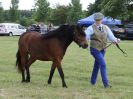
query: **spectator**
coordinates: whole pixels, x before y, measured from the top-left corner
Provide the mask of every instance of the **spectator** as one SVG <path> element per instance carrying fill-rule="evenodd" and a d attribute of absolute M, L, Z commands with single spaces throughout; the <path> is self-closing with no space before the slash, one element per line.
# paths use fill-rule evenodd
<path fill-rule="evenodd" d="M 36 24 L 35 31 L 41 33 L 39 23 L 37 26 Z"/>
<path fill-rule="evenodd" d="M 53 29 L 53 25 L 54 24 L 50 23 L 48 25 L 48 31 L 51 31 Z"/>

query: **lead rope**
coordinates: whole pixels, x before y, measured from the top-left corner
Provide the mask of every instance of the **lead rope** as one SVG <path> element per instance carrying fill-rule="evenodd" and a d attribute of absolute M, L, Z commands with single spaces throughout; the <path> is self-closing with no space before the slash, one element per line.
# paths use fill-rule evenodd
<path fill-rule="evenodd" d="M 123 52 L 123 48 L 122 50 L 119 45 L 116 43 L 116 47 L 122 52 L 125 57 L 127 57 L 127 54 L 124 50 Z"/>
<path fill-rule="evenodd" d="M 123 52 L 123 48 L 122 50 L 119 45 L 116 43 L 116 47 L 122 52 L 125 57 L 127 57 L 127 54 L 124 50 Z M 104 48 L 105 49 L 106 49 L 112 45 L 114 43 L 111 43 Z M 86 49 L 89 50 L 89 48 Z"/>
<path fill-rule="evenodd" d="M 111 43 L 104 48 L 105 49 L 106 49 L 114 43 Z"/>
<path fill-rule="evenodd" d="M 125 57 L 127 57 L 127 54 L 124 50 L 123 52 L 123 48 L 122 50 L 119 45 L 117 43 L 115 44 L 118 49 L 122 52 Z M 110 43 L 109 45 L 104 48 L 105 49 L 106 49 L 114 43 Z"/>

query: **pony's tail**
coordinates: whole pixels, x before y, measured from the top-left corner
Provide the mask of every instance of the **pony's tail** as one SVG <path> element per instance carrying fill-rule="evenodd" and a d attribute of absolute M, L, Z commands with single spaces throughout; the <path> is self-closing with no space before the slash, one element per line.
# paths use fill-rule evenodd
<path fill-rule="evenodd" d="M 21 57 L 19 49 L 18 48 L 18 52 L 16 54 L 16 67 L 17 67 L 19 72 L 22 72 L 21 65 Z"/>

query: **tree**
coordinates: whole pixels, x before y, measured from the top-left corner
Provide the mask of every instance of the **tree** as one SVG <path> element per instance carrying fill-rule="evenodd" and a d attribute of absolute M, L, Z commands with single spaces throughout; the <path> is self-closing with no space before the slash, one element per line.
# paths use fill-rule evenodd
<path fill-rule="evenodd" d="M 127 15 L 129 15 L 128 20 L 128 21 L 132 21 L 133 23 L 133 4 L 129 4 L 131 5 L 128 5 L 127 9 L 128 7 L 128 11 Z"/>
<path fill-rule="evenodd" d="M 36 7 L 36 20 L 39 22 L 43 22 L 47 20 L 49 9 L 49 5 L 50 5 L 48 1 L 46 0 L 37 0 L 35 7 Z"/>
<path fill-rule="evenodd" d="M 1 2 L 0 3 L 0 22 L 3 22 L 4 18 L 4 12 Z"/>
<path fill-rule="evenodd" d="M 20 11 L 20 16 L 23 17 L 32 17 L 32 11 L 30 10 L 20 10 L 19 13 Z"/>
<path fill-rule="evenodd" d="M 110 0 L 112 1 L 107 0 L 103 0 L 102 5 L 101 3 L 102 7 L 102 12 L 106 15 L 110 16 L 114 18 L 118 18 L 118 17 L 124 20 L 125 20 L 129 19 L 130 15 L 127 14 L 129 13 L 131 9 L 130 10 L 131 1 L 133 0 Z"/>
<path fill-rule="evenodd" d="M 49 17 L 49 21 L 50 21 L 56 25 L 62 24 L 66 23 L 67 18 L 70 7 L 69 6 L 61 5 L 57 4 L 55 8 L 56 9 L 51 9 L 50 13 L 51 11 L 51 13 Z"/>
<path fill-rule="evenodd" d="M 20 21 L 19 19 L 20 24 L 26 26 L 36 23 L 35 20 L 36 19 L 32 16 L 34 12 L 33 10 L 22 10 L 18 11 L 20 12 Z"/>
<path fill-rule="evenodd" d="M 106 16 L 110 16 L 114 18 L 118 18 L 124 20 L 131 20 L 133 21 L 132 19 L 133 15 L 133 10 L 132 12 L 133 7 L 133 3 L 132 0 L 96 0 L 94 4 L 89 5 L 88 9 L 88 13 L 89 15 L 95 12 L 104 12 L 102 13 Z"/>
<path fill-rule="evenodd" d="M 107 0 L 103 0 L 102 5 L 101 3 L 102 7 L 102 12 L 106 15 L 110 16 L 114 18 L 123 13 L 126 12 L 127 8 L 126 10 L 125 0 L 110 0 L 112 1 Z"/>
<path fill-rule="evenodd" d="M 6 22 L 10 21 L 10 11 L 8 10 L 4 10 L 4 16 L 3 14 L 4 20 L 4 22 Z"/>
<path fill-rule="evenodd" d="M 20 24 L 24 26 L 28 26 L 32 24 L 35 24 L 36 23 L 34 19 L 30 17 L 25 17 L 25 16 L 21 18 L 19 22 Z"/>
<path fill-rule="evenodd" d="M 88 15 L 90 15 L 96 12 L 100 12 L 101 10 L 101 4 L 103 0 L 95 0 L 95 3 L 93 5 L 91 2 L 90 6 L 89 4 L 87 10 L 88 8 Z"/>
<path fill-rule="evenodd" d="M 10 14 L 10 20 L 11 22 L 15 22 L 19 19 L 19 15 L 18 6 L 19 0 L 11 0 L 10 12 L 9 10 Z"/>
<path fill-rule="evenodd" d="M 71 6 L 70 4 L 71 8 L 70 11 L 68 15 L 67 21 L 70 23 L 75 24 L 78 20 L 82 18 L 82 5 L 80 4 L 80 0 L 71 0 Z"/>

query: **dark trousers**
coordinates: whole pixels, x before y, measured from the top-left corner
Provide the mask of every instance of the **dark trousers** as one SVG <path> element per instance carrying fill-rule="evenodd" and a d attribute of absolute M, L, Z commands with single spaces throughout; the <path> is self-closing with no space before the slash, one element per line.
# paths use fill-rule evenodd
<path fill-rule="evenodd" d="M 104 57 L 105 51 L 105 50 L 98 51 L 97 49 L 91 47 L 90 50 L 91 54 L 94 58 L 95 60 L 93 69 L 91 77 L 91 84 L 93 84 L 93 86 L 96 82 L 97 77 L 99 69 L 100 69 L 102 80 L 103 84 L 105 87 L 108 86 L 108 80 L 106 70 L 106 65 Z"/>

